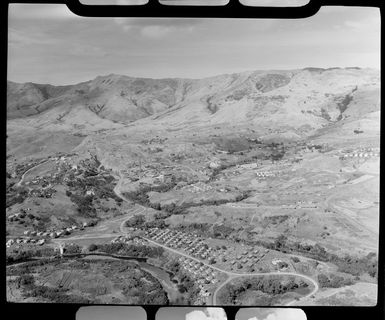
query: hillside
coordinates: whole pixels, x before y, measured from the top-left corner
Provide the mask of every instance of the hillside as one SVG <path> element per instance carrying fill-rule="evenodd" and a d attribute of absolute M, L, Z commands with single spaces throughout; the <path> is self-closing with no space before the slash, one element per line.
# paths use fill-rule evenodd
<path fill-rule="evenodd" d="M 202 79 L 147 79 L 116 75 L 100 76 L 90 81 L 69 86 L 55 86 L 30 83 L 20 84 L 8 81 L 7 104 L 7 119 L 28 119 L 27 125 L 49 127 L 54 124 L 55 129 L 82 129 L 94 131 L 103 128 L 110 128 L 114 123 L 126 124 L 142 119 L 150 120 L 154 124 L 166 125 L 191 124 L 249 123 L 253 125 L 279 127 L 289 134 L 291 129 L 296 129 L 290 134 L 298 135 L 344 119 L 355 120 L 379 109 L 379 72 L 371 69 L 347 68 L 343 69 L 337 68 L 325 69 L 308 68 L 300 70 L 280 71 L 257 71 L 223 75 Z"/>

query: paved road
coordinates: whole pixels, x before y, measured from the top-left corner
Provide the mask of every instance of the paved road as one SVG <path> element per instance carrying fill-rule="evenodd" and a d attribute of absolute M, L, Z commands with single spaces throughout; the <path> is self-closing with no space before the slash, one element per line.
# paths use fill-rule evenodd
<path fill-rule="evenodd" d="M 216 296 L 220 289 L 233 279 L 241 277 L 255 277 L 274 275 L 284 275 L 295 276 L 303 278 L 309 282 L 313 284 L 314 288 L 309 294 L 302 298 L 306 298 L 316 293 L 319 289 L 317 282 L 311 278 L 305 275 L 297 273 L 287 272 L 281 272 L 259 273 L 240 273 L 232 272 L 224 270 L 200 260 L 187 254 L 166 246 L 162 244 L 156 242 L 146 237 L 141 237 L 144 239 L 153 244 L 163 248 L 176 254 L 181 255 L 189 259 L 194 260 L 208 267 L 225 274 L 230 277 L 216 289 L 213 295 L 213 305 L 216 305 Z M 122 181 L 122 177 L 120 179 L 115 188 L 114 187 L 114 192 L 124 201 L 128 201 L 121 193 L 120 189 Z M 124 229 L 124 225 L 125 221 L 123 221 L 120 226 L 120 232 L 125 233 Z M 146 208 L 140 205 L 137 206 L 145 210 Z"/>
<path fill-rule="evenodd" d="M 233 280 L 238 278 L 247 277 L 259 277 L 264 276 L 281 275 L 294 276 L 303 278 L 309 282 L 314 286 L 314 288 L 310 293 L 303 297 L 300 298 L 303 299 L 307 298 L 316 293 L 319 289 L 318 283 L 316 281 L 309 277 L 305 275 L 297 273 L 289 272 L 280 272 L 258 273 L 253 273 L 241 274 L 229 272 L 227 273 L 230 275 L 228 279 L 219 286 L 215 291 L 213 295 L 213 305 L 217 305 L 217 295 L 220 290 L 227 284 Z M 293 300 L 286 305 L 289 305 L 297 300 Z"/>
<path fill-rule="evenodd" d="M 302 274 L 291 272 L 284 272 L 276 271 L 278 272 L 260 273 L 238 273 L 224 270 L 217 267 L 209 264 L 196 258 L 184 253 L 174 249 L 158 243 L 152 240 L 145 237 L 141 237 L 144 239 L 153 244 L 161 247 L 176 254 L 181 255 L 189 259 L 191 259 L 203 264 L 212 269 L 216 270 L 229 276 L 229 278 L 216 289 L 213 295 L 213 305 L 216 305 L 217 302 L 216 299 L 217 294 L 221 288 L 229 282 L 236 278 L 245 277 L 256 277 L 276 275 L 284 275 L 295 276 L 303 278 L 309 282 L 313 284 L 314 288 L 310 293 L 302 298 L 306 298 L 316 293 L 319 289 L 318 284 L 315 280 L 308 276 Z"/>
<path fill-rule="evenodd" d="M 185 257 L 189 259 L 194 260 L 208 267 L 225 274 L 229 276 L 229 278 L 217 288 L 213 295 L 213 304 L 216 305 L 216 300 L 217 294 L 221 288 L 223 288 L 227 283 L 236 278 L 243 277 L 256 277 L 276 275 L 285 275 L 301 277 L 302 278 L 313 284 L 314 288 L 311 293 L 302 298 L 307 298 L 317 292 L 319 288 L 317 282 L 311 278 L 305 275 L 297 273 L 289 272 L 280 272 L 258 273 L 238 273 L 224 270 L 217 267 L 209 264 L 185 253 L 179 251 L 156 242 L 152 240 L 145 237 L 141 237 L 150 243 L 163 248 L 174 253 Z M 114 189 L 114 192 L 124 201 L 128 201 L 121 193 L 120 189 L 121 187 L 122 179 L 121 177 Z M 131 216 L 122 221 L 120 225 L 120 230 L 122 234 L 125 234 L 124 225 L 125 223 Z M 76 239 L 85 239 L 90 237 L 83 238 L 81 237 L 68 238 L 65 240 Z M 144 211 L 146 208 L 140 205 L 135 205 Z M 105 237 L 106 236 L 101 235 L 100 237 Z"/>

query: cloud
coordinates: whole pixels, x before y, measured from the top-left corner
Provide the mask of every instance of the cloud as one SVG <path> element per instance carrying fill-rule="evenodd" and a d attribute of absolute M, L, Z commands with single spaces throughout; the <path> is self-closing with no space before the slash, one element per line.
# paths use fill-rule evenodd
<path fill-rule="evenodd" d="M 274 312 L 268 315 L 264 320 L 307 320 L 307 319 L 306 315 L 302 309 L 286 308 L 288 309 L 278 309 L 274 310 Z"/>
<path fill-rule="evenodd" d="M 206 311 L 208 314 L 208 319 L 217 320 L 226 320 L 226 314 L 222 308 L 207 308 Z"/>
<path fill-rule="evenodd" d="M 76 45 L 70 49 L 69 53 L 75 56 L 95 57 L 104 57 L 108 55 L 108 52 L 107 52 L 101 48 L 96 46 L 86 45 Z"/>
<path fill-rule="evenodd" d="M 227 320 L 226 314 L 222 308 L 208 308 L 203 311 L 199 310 L 197 310 L 193 311 L 187 314 L 185 319 L 188 320 Z"/>
<path fill-rule="evenodd" d="M 183 33 L 191 33 L 195 30 L 195 26 L 203 22 L 198 19 L 168 19 L 164 18 L 152 19 L 122 18 L 114 18 L 114 22 L 125 32 L 132 31 L 145 37 L 154 39 L 161 38 L 172 33 L 178 32 Z"/>
<path fill-rule="evenodd" d="M 32 34 L 21 31 L 10 27 L 8 30 L 8 41 L 9 45 L 13 46 L 24 47 L 22 46 L 37 45 L 43 45 L 55 43 L 58 40 L 52 39 L 50 39 L 43 34 L 44 33 L 36 33 L 36 32 Z"/>

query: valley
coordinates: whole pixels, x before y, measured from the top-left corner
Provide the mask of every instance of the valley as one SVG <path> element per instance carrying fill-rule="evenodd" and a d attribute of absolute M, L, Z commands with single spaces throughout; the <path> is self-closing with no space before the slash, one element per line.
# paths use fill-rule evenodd
<path fill-rule="evenodd" d="M 375 305 L 377 301 L 379 222 L 380 121 L 379 74 L 377 70 L 354 68 L 306 69 L 284 71 L 255 71 L 196 80 L 182 79 L 140 79 L 115 75 L 102 76 L 84 83 L 62 87 L 45 85 L 8 83 L 6 220 L 7 256 L 7 301 L 61 302 L 86 301 L 91 303 L 225 305 L 347 305 L 350 298 L 354 305 Z"/>

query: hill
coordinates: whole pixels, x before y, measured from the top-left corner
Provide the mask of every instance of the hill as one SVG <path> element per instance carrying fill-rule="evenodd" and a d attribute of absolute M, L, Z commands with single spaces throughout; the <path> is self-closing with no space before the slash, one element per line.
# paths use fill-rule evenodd
<path fill-rule="evenodd" d="M 343 69 L 335 68 L 327 69 L 307 68 L 300 70 L 278 71 L 257 71 L 223 75 L 202 79 L 153 79 L 135 78 L 119 75 L 100 76 L 90 81 L 68 86 L 54 86 L 30 83 L 20 84 L 8 81 L 7 104 L 7 119 L 33 118 L 36 124 L 41 124 L 43 118 L 45 123 L 74 128 L 74 124 L 85 125 L 85 129 L 96 130 L 91 126 L 99 123 L 108 128 L 113 123 L 126 124 L 141 119 L 145 119 L 165 125 L 187 123 L 205 123 L 209 124 L 250 122 L 271 127 L 272 123 L 299 129 L 306 132 L 330 123 L 347 119 L 355 119 L 379 110 L 379 72 L 371 69 L 347 68 Z"/>

